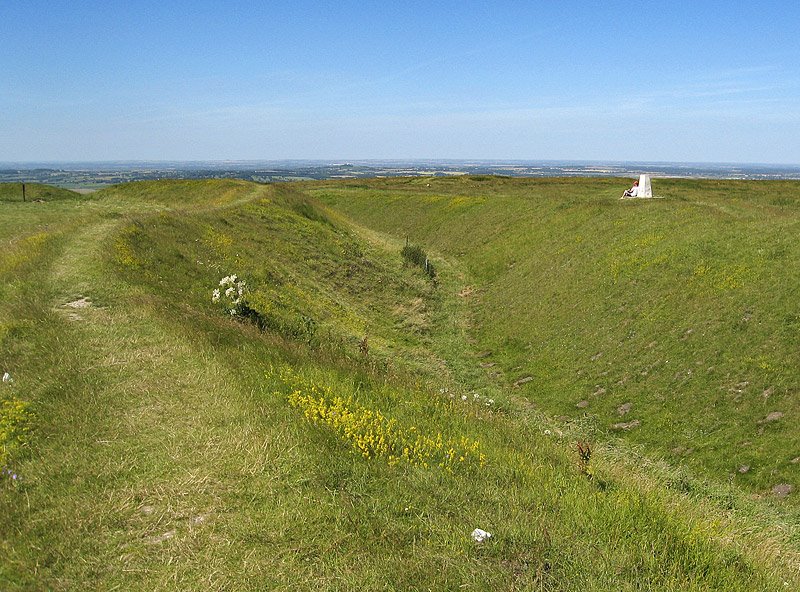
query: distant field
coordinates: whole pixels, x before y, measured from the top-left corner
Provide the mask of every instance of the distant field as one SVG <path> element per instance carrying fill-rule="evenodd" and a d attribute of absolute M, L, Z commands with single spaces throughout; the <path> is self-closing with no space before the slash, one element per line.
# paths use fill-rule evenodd
<path fill-rule="evenodd" d="M 619 202 L 626 179 L 520 179 L 466 176 L 263 185 L 237 180 L 171 180 L 121 184 L 84 196 L 39 185 L 30 204 L 16 199 L 17 184 L 0 185 L 0 366 L 13 380 L 0 383 L 0 590 L 270 590 L 771 590 L 796 589 L 800 584 L 800 515 L 797 504 L 800 437 L 797 425 L 797 231 L 800 184 L 788 182 L 656 181 L 654 191 L 662 200 Z M 476 527 L 494 535 L 481 543 L 470 537 Z"/>
<path fill-rule="evenodd" d="M 261 183 L 329 179 L 369 179 L 377 177 L 400 177 L 419 176 L 429 178 L 467 175 L 474 178 L 482 175 L 543 178 L 556 177 L 597 177 L 636 178 L 643 172 L 660 178 L 748 179 L 753 180 L 780 179 L 800 179 L 800 166 L 785 165 L 659 162 L 521 161 L 428 160 L 406 161 L 393 160 L 319 161 L 289 160 L 285 161 L 210 161 L 184 162 L 180 161 L 122 162 L 34 162 L 0 163 L 0 183 L 26 182 L 48 184 L 70 189 L 100 189 L 109 185 L 150 180 L 201 179 L 242 179 Z"/>

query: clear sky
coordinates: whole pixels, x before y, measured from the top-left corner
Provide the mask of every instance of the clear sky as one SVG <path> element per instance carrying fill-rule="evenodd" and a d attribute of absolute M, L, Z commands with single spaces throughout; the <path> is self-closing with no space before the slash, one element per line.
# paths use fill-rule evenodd
<path fill-rule="evenodd" d="M 115 1 L 6 0 L 0 3 L 0 161 L 52 160 L 339 159 L 385 158 L 558 159 L 800 163 L 800 4 L 797 0 L 766 2 L 470 2 L 339 1 L 335 2 Z"/>

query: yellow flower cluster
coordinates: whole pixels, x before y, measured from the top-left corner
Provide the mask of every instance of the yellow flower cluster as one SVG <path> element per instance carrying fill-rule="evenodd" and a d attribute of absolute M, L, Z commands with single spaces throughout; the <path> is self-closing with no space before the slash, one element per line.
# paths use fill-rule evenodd
<path fill-rule="evenodd" d="M 119 264 L 129 267 L 139 267 L 143 262 L 138 258 L 131 241 L 134 238 L 141 232 L 135 225 L 129 225 L 121 231 L 114 243 L 115 257 Z"/>
<path fill-rule="evenodd" d="M 427 435 L 419 432 L 416 427 L 404 427 L 392 418 L 388 418 L 378 411 L 367 408 L 356 403 L 351 398 L 332 395 L 328 390 L 298 376 L 289 370 L 282 370 L 280 376 L 291 390 L 288 396 L 289 404 L 302 412 L 306 419 L 331 429 L 366 458 L 384 457 L 391 466 L 402 463 L 425 468 L 435 466 L 450 471 L 459 466 L 469 464 L 481 466 L 485 465 L 485 455 L 480 452 L 479 442 L 463 437 L 456 439 L 445 438 L 440 432 L 433 435 Z"/>
<path fill-rule="evenodd" d="M 657 254 L 657 248 L 666 236 L 658 234 L 648 234 L 628 241 L 612 250 L 610 254 L 610 271 L 613 282 L 616 283 L 622 275 L 641 273 L 653 267 L 657 267 L 669 261 L 670 255 L 665 253 Z"/>
<path fill-rule="evenodd" d="M 41 232 L 29 236 L 5 246 L 3 252 L 0 252 L 0 273 L 11 272 L 31 261 L 37 257 L 41 249 L 51 235 L 45 232 Z"/>
<path fill-rule="evenodd" d="M 736 290 L 746 285 L 752 278 L 754 274 L 753 270 L 742 264 L 736 265 L 725 265 L 715 270 L 703 262 L 695 267 L 692 274 L 697 278 L 704 278 L 706 284 L 710 292 L 724 292 Z"/>
<path fill-rule="evenodd" d="M 202 240 L 208 246 L 216 251 L 225 253 L 227 249 L 231 247 L 233 243 L 233 239 L 228 235 L 222 232 L 217 231 L 210 225 L 205 228 Z"/>
<path fill-rule="evenodd" d="M 27 442 L 29 435 L 31 414 L 28 408 L 30 403 L 14 398 L 0 401 L 0 466 L 4 465 L 13 451 Z"/>

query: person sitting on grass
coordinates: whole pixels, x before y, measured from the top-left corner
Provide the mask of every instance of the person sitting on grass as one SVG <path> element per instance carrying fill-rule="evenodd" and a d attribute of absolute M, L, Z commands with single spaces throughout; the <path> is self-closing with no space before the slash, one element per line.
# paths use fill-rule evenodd
<path fill-rule="evenodd" d="M 639 181 L 635 180 L 631 189 L 624 191 L 622 198 L 627 197 L 633 197 L 635 194 L 638 187 Z"/>

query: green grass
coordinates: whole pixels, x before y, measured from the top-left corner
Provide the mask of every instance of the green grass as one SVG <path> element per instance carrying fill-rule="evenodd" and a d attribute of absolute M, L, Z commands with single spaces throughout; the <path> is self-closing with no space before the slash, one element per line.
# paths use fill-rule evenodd
<path fill-rule="evenodd" d="M 25 183 L 25 201 L 37 202 L 79 198 L 79 194 L 69 190 L 53 186 L 35 183 Z M 23 201 L 22 183 L 0 183 L 0 201 Z"/>
<path fill-rule="evenodd" d="M 422 184 L 416 180 L 376 182 L 369 190 L 338 184 L 323 185 L 311 192 L 373 229 L 414 240 L 465 266 L 472 319 L 469 335 L 478 351 L 492 351 L 484 361 L 497 384 L 508 388 L 521 378 L 532 378 L 518 390 L 553 416 L 586 417 L 606 432 L 617 424 L 639 419 L 641 426 L 623 434 L 626 439 L 678 464 L 686 464 L 721 482 L 731 478 L 746 491 L 767 496 L 775 483 L 796 483 L 798 465 L 791 461 L 800 456 L 800 432 L 794 426 L 798 413 L 797 284 L 792 274 L 800 259 L 800 248 L 793 238 L 800 224 L 798 183 L 658 180 L 656 191 L 664 200 L 619 202 L 619 180 L 498 180 L 490 184 L 463 177 Z M 776 422 L 763 422 L 772 411 L 785 414 Z M 617 409 L 630 403 L 630 411 L 622 417 Z"/>
<path fill-rule="evenodd" d="M 0 480 L 0 589 L 449 590 L 463 588 L 547 590 L 763 590 L 797 586 L 797 518 L 742 495 L 737 486 L 718 486 L 609 441 L 589 423 L 562 426 L 518 396 L 558 385 L 559 376 L 509 389 L 513 365 L 537 317 L 505 322 L 499 292 L 504 283 L 519 315 L 529 307 L 508 277 L 516 266 L 539 269 L 519 241 L 499 246 L 500 220 L 512 214 L 530 222 L 562 210 L 561 229 L 538 229 L 540 243 L 566 239 L 598 185 L 612 197 L 611 182 L 568 182 L 436 180 L 431 188 L 414 181 L 368 182 L 365 189 L 343 183 L 264 186 L 236 181 L 137 183 L 43 205 L 1 203 L 0 240 L 11 246 L 0 267 L 5 292 L 0 304 L 0 361 L 14 377 L 13 395 L 31 404 L 33 434 L 5 460 L 21 479 Z M 396 440 L 414 446 L 414 433 L 448 442 L 476 443 L 484 461 L 427 464 L 392 462 L 388 454 L 362 455 L 355 445 L 371 433 L 362 420 L 371 412 L 396 423 Z M 248 282 L 247 302 L 265 321 L 262 328 L 232 317 L 210 298 L 222 277 L 234 273 Z M 355 421 L 311 421 L 295 393 L 343 398 Z M 436 257 L 437 283 L 399 256 L 406 234 Z M 575 440 L 592 438 L 591 480 L 579 466 Z M 538 190 L 548 207 L 534 211 L 521 195 Z M 477 545 L 469 536 L 476 526 L 494 533 L 489 541 Z M 509 253 L 519 258 L 514 266 L 505 265 Z M 474 225 L 476 214 L 489 226 Z M 475 357 L 490 346 L 491 356 Z"/>

